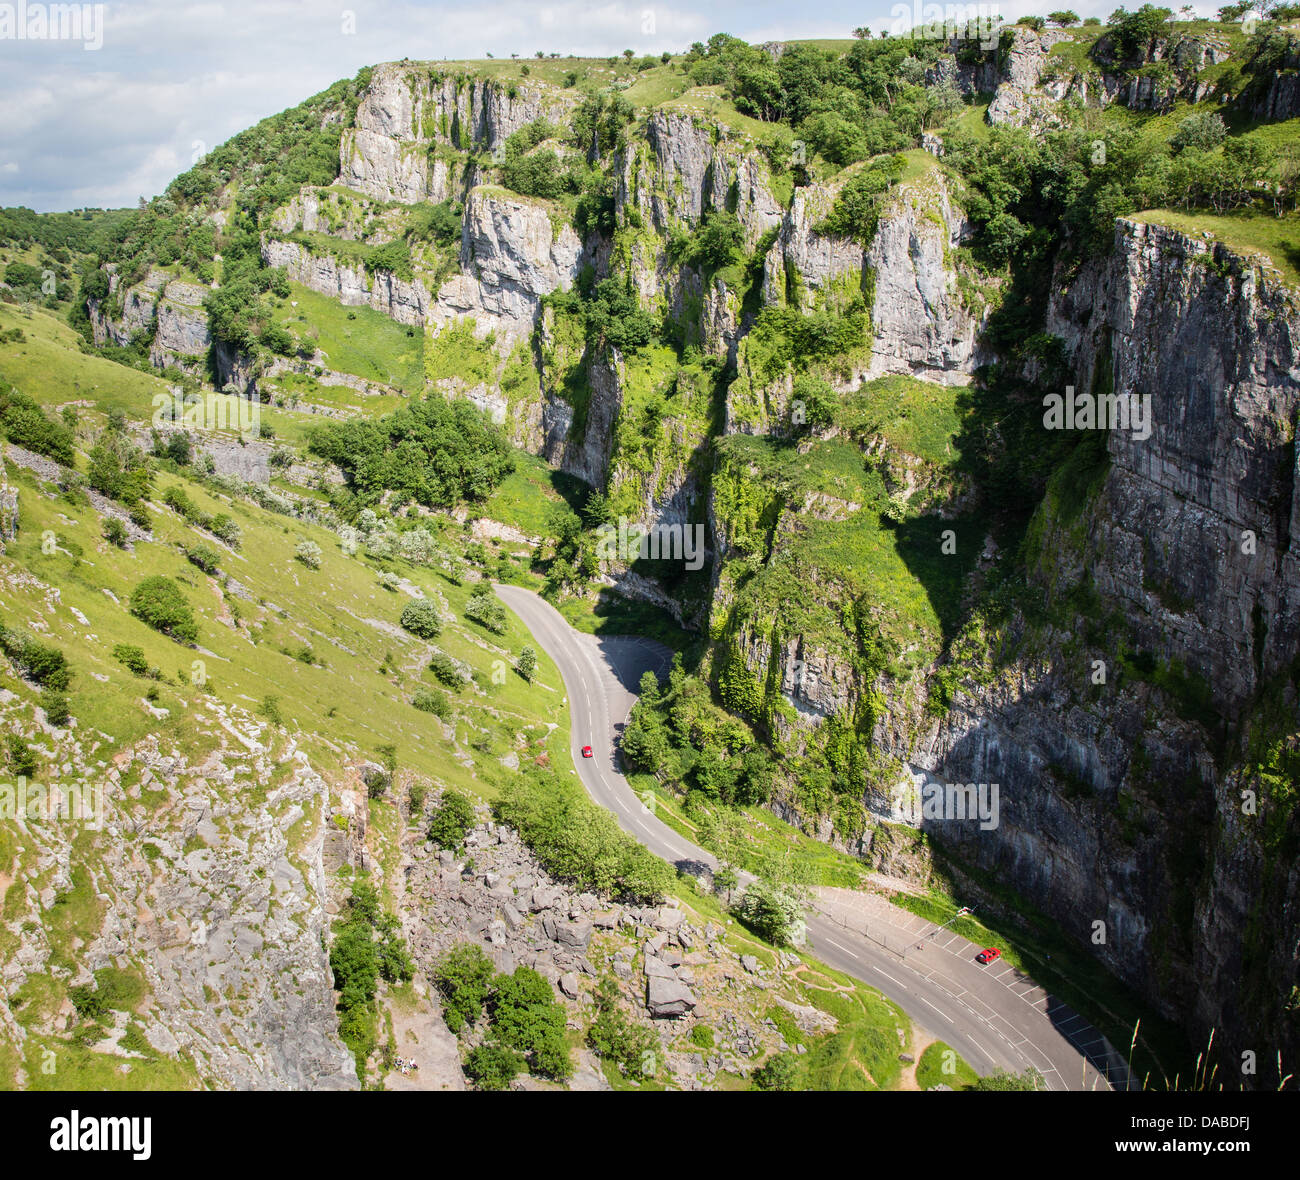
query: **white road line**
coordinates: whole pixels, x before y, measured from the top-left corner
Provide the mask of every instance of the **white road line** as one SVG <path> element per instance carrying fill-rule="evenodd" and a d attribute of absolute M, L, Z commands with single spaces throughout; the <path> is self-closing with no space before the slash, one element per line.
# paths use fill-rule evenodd
<path fill-rule="evenodd" d="M 833 939 L 828 936 L 826 941 L 840 950 L 849 955 L 856 960 L 859 960 L 859 956 Z"/>

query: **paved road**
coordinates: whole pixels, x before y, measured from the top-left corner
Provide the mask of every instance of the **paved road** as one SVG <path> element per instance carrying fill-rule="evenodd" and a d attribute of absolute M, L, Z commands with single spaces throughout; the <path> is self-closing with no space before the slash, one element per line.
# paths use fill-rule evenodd
<path fill-rule="evenodd" d="M 1106 1069 L 1117 1087 L 1123 1084 L 1123 1059 L 1076 1013 L 1004 963 L 985 968 L 974 962 L 975 946 L 876 897 L 844 890 L 820 890 L 808 920 L 809 945 L 823 962 L 871 985 L 899 1004 L 916 1024 L 953 1047 L 982 1075 L 1000 1067 L 1017 1072 L 1034 1065 L 1052 1089 L 1107 1089 Z M 614 813 L 622 827 L 655 853 L 679 868 L 699 874 L 716 868 L 715 858 L 666 825 L 639 799 L 620 771 L 617 744 L 644 670 L 666 673 L 672 654 L 660 644 L 636 637 L 595 637 L 575 631 L 554 608 L 532 592 L 516 586 L 499 585 L 494 588 L 561 670 L 571 714 L 572 753 L 578 774 L 591 798 Z M 594 758 L 582 759 L 581 746 L 591 744 Z"/>

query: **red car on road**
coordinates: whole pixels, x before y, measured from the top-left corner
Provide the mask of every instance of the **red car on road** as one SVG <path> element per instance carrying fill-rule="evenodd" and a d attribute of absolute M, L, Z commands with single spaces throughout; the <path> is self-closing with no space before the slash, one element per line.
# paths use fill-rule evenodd
<path fill-rule="evenodd" d="M 589 759 L 594 757 L 591 745 L 582 746 L 581 754 L 584 759 Z"/>
<path fill-rule="evenodd" d="M 976 957 L 976 961 L 985 965 L 995 962 L 1001 955 L 1000 949 L 993 947 L 989 947 L 978 953 Z"/>

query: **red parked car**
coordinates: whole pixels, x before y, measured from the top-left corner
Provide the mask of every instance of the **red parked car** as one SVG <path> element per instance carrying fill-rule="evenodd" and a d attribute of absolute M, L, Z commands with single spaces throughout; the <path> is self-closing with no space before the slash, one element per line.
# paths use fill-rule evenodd
<path fill-rule="evenodd" d="M 986 965 L 994 962 L 1000 958 L 1001 953 L 999 949 L 995 947 L 989 947 L 978 953 L 976 957 L 977 962 Z"/>
<path fill-rule="evenodd" d="M 591 745 L 582 746 L 581 754 L 584 759 L 589 759 L 594 757 Z"/>

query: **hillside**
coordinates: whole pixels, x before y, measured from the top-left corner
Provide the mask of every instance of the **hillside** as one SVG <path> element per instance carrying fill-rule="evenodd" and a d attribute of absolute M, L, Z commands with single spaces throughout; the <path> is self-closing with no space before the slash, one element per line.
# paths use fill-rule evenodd
<path fill-rule="evenodd" d="M 529 815 L 512 792 L 542 788 L 554 826 L 599 832 L 589 857 L 621 866 L 600 889 L 502 834 L 500 876 L 570 892 L 536 909 L 642 928 L 674 896 L 717 954 L 759 954 L 803 1019 L 803 1085 L 902 1085 L 877 1037 L 914 1044 L 909 1019 L 863 986 L 836 977 L 834 1013 L 806 982 L 828 968 L 728 919 L 716 894 L 638 856 L 570 782 L 568 715 L 557 668 L 485 590 L 493 580 L 538 588 L 581 630 L 654 637 L 681 653 L 670 683 L 644 693 L 622 736 L 623 761 L 683 832 L 783 896 L 885 876 L 945 914 L 972 898 L 999 939 L 1054 946 L 1064 994 L 1118 1045 L 1143 1018 L 1142 1064 L 1169 1078 L 1214 1034 L 1226 1061 L 1246 1047 L 1290 1063 L 1300 1048 L 1295 967 L 1300 558 L 1295 545 L 1300 117 L 1297 34 L 1285 21 L 1175 21 L 1148 5 L 1104 25 L 1002 26 L 988 42 L 964 33 L 751 46 L 722 34 L 675 57 L 379 64 L 223 144 L 141 210 L 0 219 L 0 424 L 5 434 L 4 693 L 11 773 L 37 781 L 107 781 L 104 829 L 0 828 L 7 1012 L 0 1076 L 35 1085 L 45 1052 L 70 1055 L 78 1085 L 349 1087 L 384 1076 L 406 1018 L 440 1030 L 452 1087 L 482 1040 L 445 1028 L 433 979 L 451 927 L 486 945 L 503 972 L 528 963 L 513 931 L 492 940 L 486 908 L 455 893 L 495 889 L 457 839 L 429 849 L 424 832 L 455 796 Z M 591 1058 L 590 1017 L 610 1004 L 674 1055 L 653 1084 L 740 1086 L 795 1043 L 788 1021 L 748 995 L 779 1031 L 709 1055 L 724 1018 L 703 959 L 700 967 L 699 1070 L 681 1029 L 651 1018 L 612 932 L 589 976 L 614 972 L 615 1001 L 552 947 L 538 969 L 555 981 L 583 1084 L 627 1084 L 627 1073 Z M 358 914 L 411 946 L 421 974 L 385 965 L 379 1005 L 337 1012 L 338 943 Z M 1001 818 L 992 828 L 917 810 L 926 781 L 999 785 Z M 1052 430 L 1043 408 L 1065 392 L 1146 412 L 1146 429 Z M 169 637 L 131 611 L 133 593 L 158 576 L 196 629 Z M 608 546 L 630 524 L 656 536 L 701 538 L 700 562 Z M 64 652 L 71 681 L 43 684 L 31 644 Z M 866 1030 L 844 1036 L 812 1011 Z"/>

